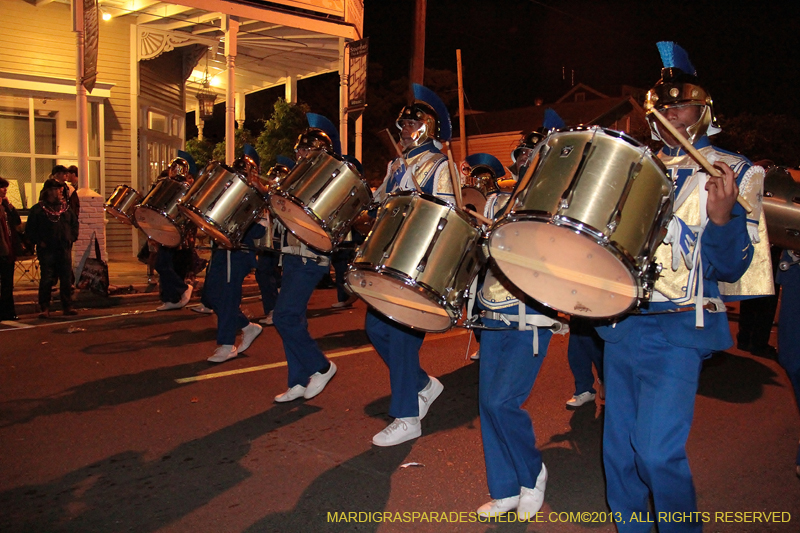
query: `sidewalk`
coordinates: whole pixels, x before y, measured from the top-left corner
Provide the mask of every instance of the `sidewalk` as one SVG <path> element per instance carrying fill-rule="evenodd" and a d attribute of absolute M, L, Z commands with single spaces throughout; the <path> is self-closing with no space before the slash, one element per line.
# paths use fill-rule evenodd
<path fill-rule="evenodd" d="M 75 296 L 75 305 L 76 309 L 110 307 L 137 302 L 159 302 L 159 295 L 156 275 L 153 284 L 148 284 L 147 267 L 134 257 L 126 258 L 112 258 L 108 260 L 110 288 L 107 298 L 85 291 L 77 290 Z M 17 268 L 14 278 L 14 296 L 16 313 L 20 316 L 38 313 L 38 272 L 32 271 L 25 273 Z M 258 288 L 253 275 L 251 273 L 245 280 L 243 287 L 243 296 L 258 294 Z M 205 271 L 198 274 L 193 294 L 195 300 L 199 299 L 197 291 L 203 286 Z M 60 297 L 57 289 L 53 294 L 53 308 L 60 311 Z M 26 261 L 26 266 L 31 263 Z"/>

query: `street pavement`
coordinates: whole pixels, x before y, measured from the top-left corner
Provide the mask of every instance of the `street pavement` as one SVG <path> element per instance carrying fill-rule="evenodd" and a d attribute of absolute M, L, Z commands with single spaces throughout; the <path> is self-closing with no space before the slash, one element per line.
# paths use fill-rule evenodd
<path fill-rule="evenodd" d="M 0 324 L 0 532 L 172 532 L 463 531 L 614 532 L 608 518 L 601 458 L 603 402 L 568 412 L 563 405 L 574 391 L 566 356 L 567 338 L 556 335 L 527 404 L 550 475 L 539 523 L 521 524 L 511 520 L 476 523 L 473 511 L 488 499 L 477 406 L 478 364 L 466 358 L 476 345 L 462 328 L 427 336 L 421 352 L 422 366 L 446 386 L 423 422 L 423 437 L 388 449 L 372 446 L 371 437 L 388 423 L 388 372 L 363 332 L 365 303 L 334 311 L 335 290 L 317 290 L 309 306 L 310 332 L 340 369 L 323 393 L 311 400 L 276 405 L 271 398 L 286 389 L 286 368 L 280 336 L 268 326 L 245 354 L 218 366 L 205 361 L 215 349 L 215 318 L 186 310 L 155 312 L 156 298 L 120 298 L 111 306 L 79 306 L 80 316 L 42 320 L 29 313 L 16 322 Z M 701 511 L 709 513 L 705 531 L 736 532 L 800 532 L 800 483 L 793 471 L 800 421 L 788 381 L 776 361 L 731 349 L 707 361 L 702 376 L 688 449 Z M 264 313 L 252 290 L 242 307 L 254 320 Z M 789 522 L 764 523 L 765 518 Z"/>

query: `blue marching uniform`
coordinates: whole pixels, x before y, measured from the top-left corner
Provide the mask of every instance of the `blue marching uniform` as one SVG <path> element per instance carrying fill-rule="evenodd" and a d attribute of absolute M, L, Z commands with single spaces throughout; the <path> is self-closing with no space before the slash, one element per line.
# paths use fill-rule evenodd
<path fill-rule="evenodd" d="M 800 408 L 800 262 L 800 257 L 785 251 L 781 260 L 790 265 L 786 271 L 779 271 L 777 275 L 777 281 L 781 286 L 781 302 L 778 332 L 778 359 L 780 364 L 786 371 L 794 391 L 796 401 Z M 797 455 L 796 463 L 800 468 L 800 446 Z"/>
<path fill-rule="evenodd" d="M 389 369 L 391 390 L 391 399 L 389 415 L 394 418 L 418 417 L 419 413 L 418 393 L 427 386 L 430 380 L 427 373 L 420 368 L 419 353 L 425 334 L 394 322 L 378 312 L 371 309 L 367 313 L 365 325 L 366 332 L 372 344 Z M 423 192 L 434 195 L 452 203 L 454 199 L 447 160 L 431 140 L 410 150 L 404 158 L 397 158 L 389 164 L 386 178 L 373 197 L 378 201 L 383 201 L 389 193 L 406 190 L 415 190 L 411 177 L 412 172 Z"/>
<path fill-rule="evenodd" d="M 312 375 L 318 372 L 323 373 L 330 367 L 330 363 L 308 331 L 307 309 L 312 293 L 324 275 L 329 275 L 330 258 L 324 255 L 317 255 L 287 232 L 282 250 L 286 253 L 283 257 L 283 269 L 281 287 L 273 313 L 274 325 L 282 339 L 288 367 L 288 385 L 290 389 L 298 385 L 306 388 Z"/>
<path fill-rule="evenodd" d="M 256 266 L 256 255 L 252 248 L 254 241 L 265 234 L 266 229 L 263 225 L 256 223 L 249 228 L 242 240 L 242 244 L 252 249 L 248 250 L 227 250 L 216 247 L 212 255 L 211 262 L 206 277 L 203 300 L 214 311 L 218 319 L 216 340 L 218 345 L 233 345 L 237 333 L 251 323 L 241 311 L 242 287 L 244 279 Z"/>
<path fill-rule="evenodd" d="M 681 149 L 665 147 L 659 155 L 676 185 L 675 227 L 680 236 L 672 240 L 672 248 L 662 245 L 657 249 L 656 258 L 664 267 L 649 305 L 643 307 L 641 314 L 627 316 L 609 326 L 597 328 L 605 342 L 604 374 L 606 386 L 606 402 L 603 452 L 609 505 L 626 523 L 616 523 L 620 532 L 650 532 L 652 523 L 630 521 L 634 513 L 648 513 L 651 494 L 656 512 L 697 512 L 696 496 L 685 447 L 691 425 L 702 362 L 714 352 L 733 345 L 725 307 L 721 299 L 720 284 L 737 282 L 749 268 L 754 253 L 746 213 L 740 205 L 735 204 L 729 221 L 723 227 L 702 219 L 705 207 L 703 173 L 698 164 Z M 705 134 L 693 144 L 708 160 L 724 162 L 732 168 L 741 188 L 743 178 L 752 174 L 750 162 L 743 157 L 714 148 Z M 657 524 L 659 531 L 702 531 L 702 521 L 688 521 L 683 523 L 665 522 Z"/>
<path fill-rule="evenodd" d="M 521 291 L 507 282 L 500 282 L 494 273 L 493 264 L 488 270 L 485 281 L 477 296 L 477 304 L 483 311 L 482 324 L 488 328 L 512 328 L 500 330 L 484 329 L 481 336 L 479 383 L 479 404 L 483 445 L 489 490 L 492 499 L 503 499 L 520 495 L 522 487 L 533 489 L 543 468 L 541 452 L 537 448 L 533 425 L 529 413 L 521 407 L 530 394 L 545 356 L 554 331 L 565 332 L 562 323 L 554 319 L 555 311 L 543 315 L 543 308 L 534 308 L 520 300 Z M 488 198 L 484 214 L 493 219 L 510 196 L 507 192 Z"/>

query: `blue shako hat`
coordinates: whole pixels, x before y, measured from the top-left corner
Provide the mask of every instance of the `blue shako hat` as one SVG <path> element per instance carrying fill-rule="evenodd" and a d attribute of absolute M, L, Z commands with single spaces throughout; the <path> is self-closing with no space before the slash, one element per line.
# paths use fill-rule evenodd
<path fill-rule="evenodd" d="M 181 150 L 177 150 L 177 157 L 184 160 L 188 165 L 188 172 L 193 176 L 197 176 L 197 170 L 196 163 L 192 155 L 188 152 Z"/>
<path fill-rule="evenodd" d="M 713 101 L 710 95 L 700 84 L 695 67 L 691 62 L 687 52 L 677 43 L 669 41 L 657 42 L 657 46 L 662 62 L 661 78 L 651 90 L 647 93 L 645 101 L 645 109 L 666 109 L 670 107 L 690 105 L 704 106 L 699 120 L 687 128 L 692 143 L 704 134 L 712 135 L 721 131 L 714 116 Z M 651 116 L 647 116 L 655 139 L 660 139 L 660 135 Z"/>
<path fill-rule="evenodd" d="M 542 127 L 543 133 L 548 134 L 551 130 L 558 129 L 562 129 L 566 127 L 566 125 L 562 118 L 558 114 L 558 113 L 551 108 L 545 109 L 543 122 Z"/>
<path fill-rule="evenodd" d="M 493 155 L 486 153 L 477 153 L 467 156 L 465 161 L 471 168 L 470 174 L 475 175 L 476 171 L 484 170 L 488 170 L 492 172 L 495 179 L 501 178 L 506 174 L 505 169 L 499 160 Z"/>
<path fill-rule="evenodd" d="M 256 166 L 260 168 L 260 157 L 256 150 L 252 145 L 248 144 L 244 144 L 243 149 L 243 155 L 252 159 Z"/>
<path fill-rule="evenodd" d="M 295 161 L 288 157 L 282 155 L 278 155 L 276 159 L 276 164 L 283 166 L 290 170 L 295 166 Z"/>
<path fill-rule="evenodd" d="M 364 171 L 363 166 L 359 160 L 355 157 L 351 155 L 347 154 L 342 156 L 345 161 L 353 165 L 359 174 L 363 176 Z"/>
<path fill-rule="evenodd" d="M 445 142 L 450 140 L 452 136 L 452 127 L 449 112 L 441 99 L 431 90 L 424 86 L 416 84 L 412 84 L 415 102 L 402 109 L 397 121 L 398 129 L 402 120 L 415 120 L 426 124 L 425 136 L 436 140 Z"/>
<path fill-rule="evenodd" d="M 306 116 L 309 126 L 305 131 L 301 133 L 295 146 L 295 151 L 303 147 L 311 149 L 326 149 L 338 156 L 341 156 L 341 147 L 339 134 L 337 129 L 331 121 L 322 115 L 307 112 Z"/>

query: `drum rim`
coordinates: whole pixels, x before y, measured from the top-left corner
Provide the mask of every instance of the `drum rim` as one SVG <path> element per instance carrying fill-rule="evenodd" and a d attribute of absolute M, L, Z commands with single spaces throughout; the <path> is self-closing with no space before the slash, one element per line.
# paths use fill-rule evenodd
<path fill-rule="evenodd" d="M 332 231 L 327 223 L 319 218 L 317 214 L 312 212 L 304 203 L 292 200 L 297 198 L 285 191 L 278 191 L 277 193 L 270 196 L 268 203 L 270 211 L 277 217 L 285 228 L 292 233 L 295 237 L 306 245 L 318 251 L 325 253 L 331 253 L 337 247 L 344 235 L 337 233 L 337 240 L 331 238 Z M 290 202 L 301 209 L 305 213 L 313 218 L 317 226 L 323 229 L 331 244 L 330 249 L 324 249 L 310 244 L 299 237 L 296 233 L 272 205 L 272 197 L 279 197 Z"/>
<path fill-rule="evenodd" d="M 471 220 L 470 216 L 454 204 L 452 204 L 434 195 L 426 193 L 421 193 L 415 190 L 406 190 L 389 193 L 379 207 L 384 207 L 392 197 L 418 197 L 422 199 L 428 200 L 443 207 L 447 207 L 451 211 L 455 213 L 470 225 L 476 227 Z"/>
<path fill-rule="evenodd" d="M 393 280 L 400 281 L 403 285 L 426 298 L 428 301 L 436 305 L 445 311 L 450 319 L 450 325 L 444 329 L 430 329 L 412 325 L 398 319 L 393 316 L 387 314 L 370 304 L 372 308 L 394 321 L 415 330 L 433 333 L 448 331 L 456 324 L 463 314 L 460 310 L 454 314 L 447 305 L 443 305 L 444 301 L 443 297 L 439 297 L 441 301 L 436 301 L 430 298 L 428 294 L 435 294 L 436 291 L 424 284 L 413 280 L 409 284 L 407 275 L 392 268 L 380 265 L 376 266 L 371 263 L 359 263 L 359 265 L 370 265 L 372 268 L 358 268 L 353 264 L 349 265 L 348 269 L 345 273 L 345 282 L 354 294 L 366 301 L 353 287 L 349 280 L 349 275 L 352 273 L 364 272 L 378 274 Z"/>
<path fill-rule="evenodd" d="M 487 241 L 487 245 L 491 253 L 491 241 L 495 230 L 512 223 L 519 222 L 533 221 L 566 228 L 594 241 L 599 245 L 612 250 L 617 259 L 621 261 L 628 270 L 638 271 L 635 258 L 632 257 L 628 251 L 622 252 L 618 249 L 608 237 L 601 233 L 591 226 L 570 217 L 560 216 L 552 216 L 538 215 L 539 211 L 526 211 L 508 215 L 500 220 L 493 226 Z M 642 271 L 646 268 L 649 263 L 642 264 Z M 599 240 L 596 236 L 602 236 Z M 635 278 L 641 280 L 640 276 Z"/>
<path fill-rule="evenodd" d="M 556 134 L 561 133 L 599 131 L 611 137 L 623 140 L 638 149 L 642 149 L 643 158 L 649 156 L 649 159 L 653 160 L 659 168 L 665 175 L 669 181 L 672 181 L 667 174 L 667 170 L 665 165 L 657 155 L 657 153 L 652 150 L 645 144 L 626 133 L 621 131 L 596 125 L 592 126 L 580 125 L 553 130 L 548 136 L 548 138 Z"/>
<path fill-rule="evenodd" d="M 190 222 L 195 224 L 200 230 L 205 232 L 205 228 L 202 224 L 198 224 L 192 219 L 192 215 L 196 215 L 211 226 L 221 234 L 223 235 L 228 242 L 222 243 L 227 246 L 234 247 L 231 232 L 227 232 L 222 229 L 219 224 L 200 212 L 197 208 L 191 205 L 187 205 L 179 204 L 178 207 L 181 212 Z M 209 237 L 219 240 L 215 235 L 209 235 Z M 241 236 L 240 238 L 237 240 L 241 240 Z"/>
<path fill-rule="evenodd" d="M 620 316 L 628 312 L 645 300 L 646 273 L 652 261 L 645 262 L 641 269 L 635 268 L 635 266 L 626 255 L 620 254 L 619 250 L 609 242 L 598 242 L 589 235 L 580 231 L 573 225 L 553 223 L 550 216 L 546 219 L 532 220 L 531 218 L 510 221 L 504 218 L 494 226 L 487 239 L 487 247 L 491 256 L 493 251 L 492 240 L 495 234 L 495 230 L 513 222 L 524 222 L 528 221 L 539 222 L 559 227 L 563 227 L 593 241 L 622 263 L 631 276 L 635 285 L 637 296 L 631 299 L 631 303 L 623 311 L 609 315 L 580 315 L 588 318 L 605 319 Z M 571 315 L 578 315 L 577 313 L 568 311 L 554 305 L 535 298 L 529 295 L 533 299 L 551 309 Z"/>

